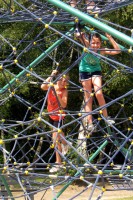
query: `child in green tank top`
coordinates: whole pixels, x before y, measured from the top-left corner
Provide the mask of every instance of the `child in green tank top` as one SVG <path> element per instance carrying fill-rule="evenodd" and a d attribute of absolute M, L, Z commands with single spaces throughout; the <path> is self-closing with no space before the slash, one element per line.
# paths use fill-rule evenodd
<path fill-rule="evenodd" d="M 113 46 L 113 50 L 101 47 L 102 42 L 101 39 L 100 35 L 98 33 L 94 33 L 91 38 L 92 39 L 87 39 L 84 32 L 77 32 L 75 35 L 85 47 L 91 49 L 92 52 L 86 53 L 84 57 L 81 60 L 79 67 L 79 78 L 82 84 L 84 90 L 85 110 L 88 114 L 92 111 L 92 97 L 91 95 L 92 91 L 92 87 L 93 85 L 95 95 L 98 101 L 99 105 L 100 106 L 104 106 L 106 103 L 103 95 L 102 88 L 102 78 L 100 62 L 100 55 L 115 55 L 120 53 L 121 51 L 119 46 L 112 37 L 112 36 L 106 33 L 106 36 L 112 45 Z M 94 128 L 94 127 L 92 119 L 92 115 L 88 115 L 87 117 L 88 121 L 88 130 L 93 132 Z M 108 119 L 108 115 L 107 110 L 105 107 L 103 110 L 103 115 L 107 120 L 107 122 L 111 124 L 115 123 L 114 120 Z M 99 56 L 97 55 L 100 54 Z"/>

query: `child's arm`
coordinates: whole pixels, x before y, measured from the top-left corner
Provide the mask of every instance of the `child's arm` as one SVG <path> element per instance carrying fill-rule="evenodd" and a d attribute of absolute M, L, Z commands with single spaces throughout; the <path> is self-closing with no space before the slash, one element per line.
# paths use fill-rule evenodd
<path fill-rule="evenodd" d="M 62 108 L 66 108 L 67 104 L 68 94 L 68 92 L 66 88 L 63 93 L 63 95 L 61 99 L 60 95 L 57 94 L 58 99 Z"/>
<path fill-rule="evenodd" d="M 76 33 L 75 34 L 76 38 L 80 40 L 80 41 L 84 46 L 89 47 L 89 40 L 86 39 L 85 34 L 84 32 L 78 32 Z"/>
<path fill-rule="evenodd" d="M 44 90 L 48 90 L 49 84 L 49 83 L 53 77 L 54 76 L 59 72 L 57 70 L 53 70 L 50 77 L 49 77 L 44 81 L 46 82 L 43 82 L 42 86 L 41 84 L 41 89 Z"/>
<path fill-rule="evenodd" d="M 107 33 L 106 32 L 106 36 L 114 48 L 114 50 L 110 51 L 112 50 L 107 50 L 106 48 L 104 52 L 103 50 L 103 54 L 111 55 L 115 55 L 120 53 L 121 51 L 120 47 L 119 46 L 113 38 L 112 36 Z M 115 50 L 116 50 L 116 51 L 115 52 Z M 102 53 L 102 52 L 101 51 L 101 53 Z"/>

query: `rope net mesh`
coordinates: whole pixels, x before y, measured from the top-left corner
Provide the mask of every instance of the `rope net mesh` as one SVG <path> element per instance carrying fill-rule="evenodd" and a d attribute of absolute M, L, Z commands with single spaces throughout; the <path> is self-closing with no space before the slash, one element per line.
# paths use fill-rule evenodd
<path fill-rule="evenodd" d="M 95 190 L 98 189 L 99 193 L 96 199 L 102 199 L 103 193 L 108 190 L 108 186 L 107 181 L 112 186 L 110 190 L 132 190 L 132 163 L 133 159 L 132 148 L 133 144 L 132 140 L 133 130 L 132 97 L 133 91 L 128 79 L 132 76 L 133 70 L 131 66 L 132 62 L 132 47 L 127 46 L 125 47 L 121 46 L 122 53 L 127 56 L 128 63 L 123 63 L 119 57 L 106 57 L 99 55 L 101 60 L 103 70 L 103 90 L 107 104 L 100 108 L 95 98 L 95 92 L 93 91 L 92 95 L 94 99 L 92 112 L 85 113 L 84 90 L 78 79 L 78 65 L 82 57 L 81 52 L 84 48 L 74 36 L 75 30 L 77 23 L 74 16 L 46 1 L 37 1 L 31 0 L 25 2 L 13 0 L 15 1 L 2 1 L 0 9 L 0 20 L 1 24 L 0 39 L 1 56 L 0 63 L 0 75 L 1 79 L 0 88 L 0 122 L 1 132 L 0 147 L 1 191 L 0 193 L 1 197 L 15 199 L 23 197 L 28 199 L 32 199 L 36 193 L 42 192 L 41 200 L 49 189 L 53 191 L 53 199 L 57 199 L 67 187 L 77 181 L 81 181 L 85 184 L 85 188 L 69 199 L 74 199 L 89 188 L 88 199 L 91 199 Z M 64 76 L 69 72 L 70 78 L 68 88 L 70 103 L 67 108 L 60 111 L 59 116 L 65 111 L 65 123 L 57 128 L 52 125 L 48 120 L 50 114 L 55 114 L 47 112 L 47 99 L 49 91 L 42 92 L 40 86 L 50 75 L 50 73 L 54 68 L 61 72 L 60 76 Z M 132 32 L 130 28 L 123 27 L 105 20 L 103 16 L 109 12 L 131 3 L 130 1 L 118 0 L 94 1 L 78 1 L 71 0 L 63 2 L 83 12 L 95 17 L 94 13 L 98 13 L 98 20 L 113 27 L 118 27 L 119 31 L 124 31 L 128 34 Z M 59 151 L 57 147 L 59 140 L 54 145 L 52 139 L 52 133 L 56 130 L 59 134 L 65 131 L 65 137 L 61 134 L 61 138 L 65 140 L 69 148 L 66 155 Z M 103 40 L 103 44 L 109 45 L 108 40 L 103 32 L 97 29 L 93 29 L 90 25 L 80 21 L 81 29 L 91 34 L 96 31 L 101 34 Z M 58 152 L 62 159 L 62 166 L 59 172 L 53 175 L 48 171 L 55 165 L 55 153 Z M 107 107 L 109 113 L 113 113 L 113 119 L 116 124 L 109 124 L 103 115 L 102 110 Z M 87 124 L 87 115 L 92 115 L 95 128 L 95 131 L 88 131 Z M 16 185 L 22 193 L 19 195 L 12 195 Z M 112 92 L 117 88 L 119 93 L 112 95 L 107 91 L 110 86 Z M 59 185 L 63 188 L 57 195 L 54 191 Z M 127 113 L 127 106 L 131 105 L 131 114 Z M 52 81 L 54 85 L 60 77 L 55 77 Z M 120 86 L 120 81 L 123 77 L 124 83 Z M 74 94 L 78 100 L 75 103 Z M 51 83 L 49 88 L 54 87 Z"/>

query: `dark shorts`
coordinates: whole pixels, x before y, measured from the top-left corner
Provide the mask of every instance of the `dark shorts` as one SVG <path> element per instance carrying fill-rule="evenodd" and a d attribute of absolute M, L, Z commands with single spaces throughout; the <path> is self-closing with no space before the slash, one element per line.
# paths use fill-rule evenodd
<path fill-rule="evenodd" d="M 56 127 L 57 128 L 62 126 L 63 124 L 63 119 L 59 121 L 55 121 L 49 117 L 49 123 Z"/>
<path fill-rule="evenodd" d="M 95 77 L 99 76 L 103 76 L 102 75 L 101 71 L 96 71 L 94 72 L 79 72 L 79 80 L 82 81 L 90 79 L 95 76 Z"/>

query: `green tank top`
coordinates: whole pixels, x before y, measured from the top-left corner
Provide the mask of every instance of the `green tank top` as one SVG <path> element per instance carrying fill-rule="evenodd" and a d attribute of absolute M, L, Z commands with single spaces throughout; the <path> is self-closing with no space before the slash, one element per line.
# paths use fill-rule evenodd
<path fill-rule="evenodd" d="M 81 60 L 81 61 L 79 65 L 79 72 L 90 72 L 101 71 L 100 58 L 90 53 L 87 53 Z"/>

